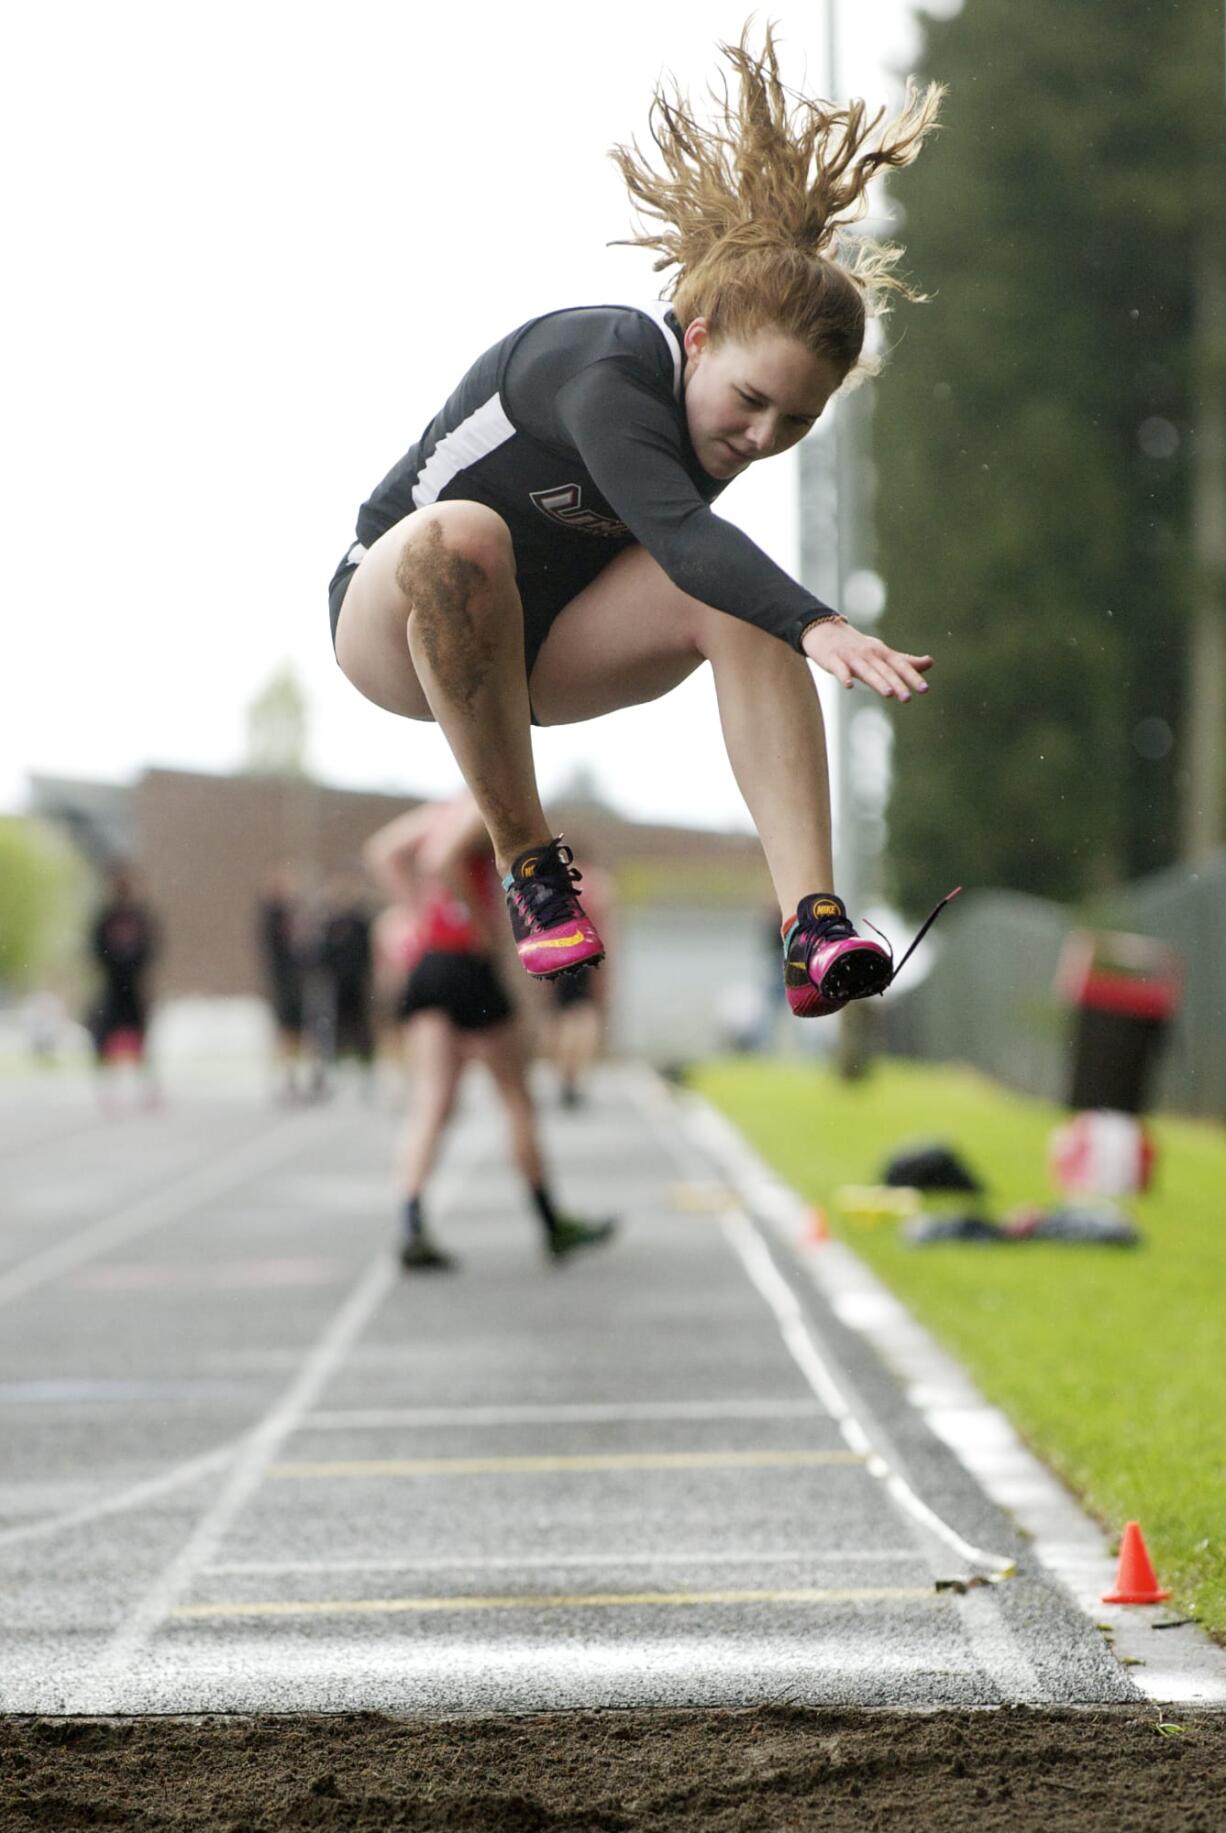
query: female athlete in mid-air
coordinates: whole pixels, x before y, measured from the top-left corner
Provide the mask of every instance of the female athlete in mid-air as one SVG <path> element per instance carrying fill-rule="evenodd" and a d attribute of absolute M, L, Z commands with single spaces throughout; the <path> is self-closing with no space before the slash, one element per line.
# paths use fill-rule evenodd
<path fill-rule="evenodd" d="M 666 304 L 563 309 L 514 330 L 478 359 L 426 430 L 360 508 L 354 541 L 330 584 L 330 608 L 337 659 L 348 678 L 374 703 L 404 716 L 438 722 L 483 815 L 503 883 L 519 957 L 529 974 L 546 978 L 601 959 L 604 946 L 578 900 L 570 849 L 551 837 L 535 781 L 530 726 L 578 722 L 659 697 L 710 662 L 729 760 L 760 837 L 783 914 L 784 981 L 793 1013 L 814 1017 L 886 988 L 894 970 L 884 948 L 857 934 L 835 892 L 824 727 L 810 659 L 848 688 L 858 680 L 887 700 L 924 692 L 931 657 L 905 654 L 858 630 L 801 586 L 709 505 L 735 476 L 800 442 L 862 357 L 867 316 L 881 310 L 899 251 L 858 239 L 845 259 L 837 230 L 863 212 L 869 180 L 882 168 L 909 164 L 937 116 L 939 90 L 912 95 L 894 122 L 798 97 L 783 87 L 770 28 L 759 55 L 743 40 L 722 50 L 735 79 L 705 126 L 680 94 L 657 90 L 650 124 L 662 175 L 634 144 L 613 153 L 644 220 L 635 242 L 658 251 L 657 268 L 675 268 Z"/>

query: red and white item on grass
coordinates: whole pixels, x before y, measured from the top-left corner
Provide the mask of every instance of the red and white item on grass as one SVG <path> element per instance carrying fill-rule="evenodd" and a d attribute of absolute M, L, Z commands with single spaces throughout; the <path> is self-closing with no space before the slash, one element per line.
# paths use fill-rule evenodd
<path fill-rule="evenodd" d="M 1049 1162 L 1053 1177 L 1064 1191 L 1108 1197 L 1123 1197 L 1147 1190 L 1151 1180 L 1154 1156 L 1153 1143 L 1137 1116 L 1102 1108 L 1082 1113 L 1054 1130 L 1049 1143 Z"/>

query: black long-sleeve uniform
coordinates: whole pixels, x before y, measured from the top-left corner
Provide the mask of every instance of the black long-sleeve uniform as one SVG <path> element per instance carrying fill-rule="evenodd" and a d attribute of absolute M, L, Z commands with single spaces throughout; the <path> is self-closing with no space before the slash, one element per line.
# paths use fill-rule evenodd
<path fill-rule="evenodd" d="M 557 311 L 524 324 L 480 356 L 419 440 L 377 486 L 358 513 L 355 542 L 334 577 L 330 593 L 334 635 L 345 588 L 362 551 L 413 509 L 451 498 L 479 502 L 497 511 L 511 531 L 525 613 L 525 649 L 529 672 L 553 618 L 623 547 L 641 542 L 680 589 L 717 609 L 739 616 L 798 648 L 804 626 L 829 609 L 779 567 L 745 534 L 710 509 L 725 484 L 702 471 L 688 436 L 682 385 L 684 355 L 679 324 L 665 305 L 649 307 L 605 306 Z"/>

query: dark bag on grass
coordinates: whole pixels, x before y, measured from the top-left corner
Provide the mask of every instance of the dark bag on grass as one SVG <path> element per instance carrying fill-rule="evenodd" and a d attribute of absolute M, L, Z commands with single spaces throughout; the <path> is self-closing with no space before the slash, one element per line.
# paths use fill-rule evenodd
<path fill-rule="evenodd" d="M 906 1149 L 887 1161 L 881 1180 L 889 1186 L 914 1188 L 922 1190 L 948 1190 L 978 1193 L 984 1189 L 984 1185 L 948 1145 L 936 1142 Z"/>

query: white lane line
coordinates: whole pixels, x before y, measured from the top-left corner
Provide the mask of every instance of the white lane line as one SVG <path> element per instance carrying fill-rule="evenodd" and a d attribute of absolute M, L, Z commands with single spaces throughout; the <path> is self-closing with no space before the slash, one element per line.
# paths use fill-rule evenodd
<path fill-rule="evenodd" d="M 820 1416 L 822 1408 L 812 1399 L 769 1399 L 688 1400 L 664 1402 L 576 1403 L 334 1410 L 319 1410 L 304 1417 L 300 1430 L 344 1431 L 444 1427 L 512 1426 L 522 1424 L 609 1423 L 687 1420 L 782 1419 Z"/>
<path fill-rule="evenodd" d="M 910 1485 L 873 1446 L 869 1436 L 810 1335 L 799 1300 L 775 1264 L 763 1240 L 747 1217 L 738 1213 L 725 1218 L 724 1233 L 741 1260 L 750 1279 L 773 1312 L 789 1352 L 830 1413 L 850 1449 L 866 1460 L 866 1469 L 884 1485 L 897 1505 L 966 1562 L 1003 1576 L 1013 1570 L 1013 1559 L 975 1546 L 960 1535 L 917 1495 Z"/>
<path fill-rule="evenodd" d="M 725 1549 L 633 1554 L 553 1554 L 469 1557 L 436 1555 L 400 1558 L 219 1562 L 206 1569 L 210 1575 L 243 1576 L 280 1576 L 361 1572 L 441 1572 L 600 1569 L 706 1568 L 735 1565 L 765 1566 L 915 1562 L 920 1556 L 913 1545 L 897 1549 L 825 1549 L 817 1553 L 811 1548 L 734 1552 Z"/>
<path fill-rule="evenodd" d="M 431 1614 L 459 1612 L 644 1607 L 682 1607 L 730 1605 L 779 1605 L 919 1601 L 939 1609 L 945 1602 L 926 1585 L 922 1587 L 861 1587 L 717 1590 L 677 1592 L 469 1595 L 340 1600 L 276 1600 L 186 1605 L 172 1611 L 175 1621 L 225 1618 L 381 1614 Z"/>
<path fill-rule="evenodd" d="M 1001 1578 L 1013 1570 L 1013 1560 L 972 1546 L 921 1499 L 871 1438 L 885 1439 L 875 1421 L 871 1435 L 864 1423 L 865 1409 L 849 1397 L 844 1380 L 838 1381 L 812 1341 L 797 1296 L 780 1274 L 751 1216 L 739 1211 L 725 1219 L 725 1231 L 752 1280 L 774 1312 L 786 1344 L 814 1391 L 831 1413 L 850 1448 L 866 1452 L 866 1468 L 878 1479 L 902 1512 L 959 1556 Z M 685 1145 L 719 1164 L 745 1202 L 778 1227 L 794 1229 L 798 1199 L 766 1166 L 759 1164 L 729 1122 L 696 1099 L 685 1113 L 659 1078 L 652 1075 L 632 1083 L 632 1097 L 680 1163 L 685 1159 L 677 1135 L 683 1122 Z M 981 1603 L 982 1594 L 969 1593 L 959 1601 L 962 1628 L 977 1663 L 997 1684 L 1005 1701 L 1038 1705 L 1050 1702 L 1053 1697 L 995 1604 Z"/>
<path fill-rule="evenodd" d="M 48 1537 L 143 1505 L 220 1469 L 238 1455 L 244 1441 L 242 1436 L 156 1476 L 142 1481 L 116 1494 L 62 1513 L 0 1530 L 0 1550 L 10 1546 Z"/>
<path fill-rule="evenodd" d="M 163 1188 L 143 1197 L 91 1225 L 65 1241 L 36 1254 L 0 1275 L 0 1304 L 9 1303 L 118 1246 L 147 1233 L 232 1190 L 297 1149 L 309 1117 L 292 1116 L 244 1146 L 211 1159 Z M 312 1141 L 319 1139 L 319 1117 L 310 1116 L 309 1128 Z"/>
<path fill-rule="evenodd" d="M 69 1688 L 65 1712 L 90 1714 L 114 1709 L 130 1671 L 202 1569 L 210 1565 L 225 1536 L 264 1479 L 267 1468 L 307 1414 L 401 1275 L 391 1255 L 381 1249 L 324 1329 L 273 1408 L 249 1431 L 220 1491 L 187 1540 L 140 1599 L 84 1675 Z M 474 1170 L 474 1161 L 439 1178 L 434 1200 L 436 1211 L 443 1211 Z"/>
<path fill-rule="evenodd" d="M 106 1712 L 114 1704 L 119 1686 L 160 1626 L 174 1611 L 199 1570 L 212 1560 L 223 1538 L 264 1478 L 265 1470 L 305 1411 L 312 1405 L 399 1277 L 393 1260 L 381 1250 L 324 1331 L 283 1395 L 250 1435 L 211 1508 L 201 1518 L 185 1545 L 164 1569 L 102 1651 L 97 1661 L 72 1691 L 66 1710 L 72 1713 Z"/>
<path fill-rule="evenodd" d="M 739 1206 L 723 1216 L 722 1229 L 753 1284 L 772 1311 L 787 1348 L 813 1392 L 837 1426 L 849 1449 L 864 1459 L 867 1470 L 883 1484 L 899 1508 L 966 1561 L 1001 1576 L 1013 1570 L 1013 1559 L 973 1546 L 922 1501 L 872 1439 L 848 1393 L 814 1343 L 797 1296 L 778 1269 L 757 1227 Z M 631 1082 L 632 1095 L 639 1110 L 667 1144 L 675 1161 L 683 1163 L 682 1126 L 689 1119 L 657 1077 Z M 770 1175 L 763 1177 L 763 1199 L 777 1209 L 787 1195 L 786 1187 Z M 710 1140 L 704 1137 L 694 1143 L 719 1158 Z M 742 1191 L 745 1180 L 734 1167 L 733 1187 Z M 691 1120 L 685 1131 L 692 1135 L 696 1130 Z M 660 1105 L 667 1105 L 667 1120 Z"/>

